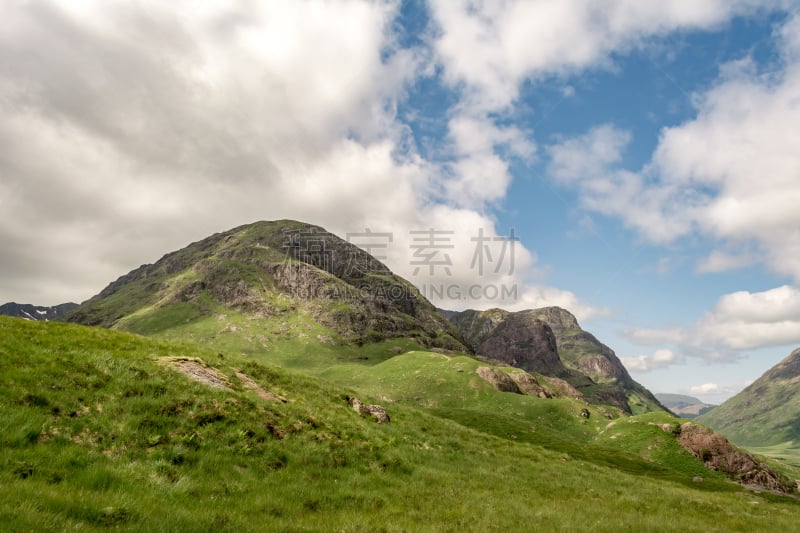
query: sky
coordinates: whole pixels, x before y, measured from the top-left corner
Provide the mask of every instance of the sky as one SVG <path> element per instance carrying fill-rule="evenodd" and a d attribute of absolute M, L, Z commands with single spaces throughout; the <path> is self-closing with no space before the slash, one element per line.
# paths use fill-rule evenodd
<path fill-rule="evenodd" d="M 512 311 L 558 304 L 574 313 L 584 327 L 615 350 L 635 379 L 655 392 L 687 393 L 713 403 L 729 398 L 800 345 L 800 45 L 800 5 L 793 1 L 689 0 L 375 1 L 214 1 L 0 0 L 0 300 L 45 305 L 86 300 L 120 275 L 211 234 L 259 220 L 295 219 L 317 224 L 370 251 L 444 309 L 504 307 Z"/>

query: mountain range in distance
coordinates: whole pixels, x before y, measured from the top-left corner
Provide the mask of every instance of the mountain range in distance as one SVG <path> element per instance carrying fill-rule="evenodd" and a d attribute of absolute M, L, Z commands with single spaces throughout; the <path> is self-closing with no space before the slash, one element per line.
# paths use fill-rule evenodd
<path fill-rule="evenodd" d="M 68 313 L 79 306 L 75 303 L 66 303 L 50 307 L 40 306 L 29 304 L 20 304 L 13 302 L 0 305 L 0 315 L 16 317 L 36 321 L 43 321 L 58 320 L 64 317 Z"/>
<path fill-rule="evenodd" d="M 665 393 L 656 393 L 655 396 L 662 404 L 679 417 L 693 419 L 709 412 L 718 405 L 709 404 L 695 397 L 681 394 Z"/>

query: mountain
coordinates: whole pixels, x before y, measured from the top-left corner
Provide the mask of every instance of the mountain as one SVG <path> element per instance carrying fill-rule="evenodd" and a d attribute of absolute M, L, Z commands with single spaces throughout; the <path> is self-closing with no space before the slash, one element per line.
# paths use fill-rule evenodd
<path fill-rule="evenodd" d="M 717 406 L 712 404 L 708 404 L 695 397 L 680 394 L 662 393 L 656 393 L 655 396 L 662 404 L 679 417 L 693 419 L 709 412 Z"/>
<path fill-rule="evenodd" d="M 383 347 L 384 356 L 393 355 L 390 351 L 412 347 L 467 351 L 458 333 L 414 287 L 364 251 L 317 226 L 288 220 L 249 224 L 211 236 L 165 256 L 155 263 L 144 265 L 121 277 L 69 314 L 68 321 L 144 334 L 237 346 L 242 351 L 258 352 L 288 344 L 309 346 L 360 346 L 391 341 Z"/>
<path fill-rule="evenodd" d="M 378 363 L 405 351 L 433 349 L 459 353 L 479 353 L 527 371 L 567 381 L 592 403 L 612 405 L 629 414 L 663 409 L 648 391 L 632 380 L 612 350 L 581 329 L 573 315 L 560 308 L 548 308 L 515 313 L 499 310 L 451 313 L 448 320 L 410 284 L 366 252 L 317 226 L 289 220 L 253 223 L 211 236 L 124 275 L 70 313 L 66 320 L 174 340 L 189 340 L 260 357 L 267 353 L 272 361 L 286 366 L 322 372 L 333 363 L 360 361 Z"/>
<path fill-rule="evenodd" d="M 699 421 L 719 431 L 736 443 L 744 446 L 761 447 L 792 443 L 796 447 L 800 440 L 800 347 L 782 361 L 770 369 L 745 389 L 710 412 L 698 418 Z"/>
<path fill-rule="evenodd" d="M 494 358 L 519 368 L 565 379 L 580 391 L 592 403 L 612 405 L 629 414 L 665 409 L 657 399 L 644 387 L 632 379 L 614 352 L 591 334 L 581 329 L 574 315 L 559 307 L 548 307 L 539 309 L 511 312 L 500 309 L 481 311 L 469 310 L 461 312 L 446 311 L 445 315 L 459 330 L 470 347 L 478 354 Z"/>
<path fill-rule="evenodd" d="M 28 320 L 41 321 L 58 320 L 71 311 L 78 307 L 78 304 L 72 303 L 66 303 L 51 307 L 37 306 L 29 304 L 20 304 L 13 302 L 0 305 L 0 315 L 9 316 L 28 319 Z"/>

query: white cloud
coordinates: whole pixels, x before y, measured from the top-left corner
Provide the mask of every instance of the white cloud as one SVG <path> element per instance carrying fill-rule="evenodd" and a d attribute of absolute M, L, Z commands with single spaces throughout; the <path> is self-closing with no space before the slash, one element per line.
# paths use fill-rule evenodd
<path fill-rule="evenodd" d="M 758 2 L 726 2 L 719 0 L 700 2 L 682 1 L 643 2 L 636 0 L 622 0 L 600 3 L 578 0 L 534 1 L 457 2 L 438 0 L 431 2 L 432 15 L 440 30 L 433 45 L 439 60 L 444 66 L 446 79 L 454 86 L 463 85 L 468 105 L 486 111 L 506 108 L 516 99 L 522 81 L 550 74 L 563 74 L 610 63 L 610 54 L 628 51 L 644 43 L 647 38 L 679 29 L 711 27 L 724 21 L 734 14 L 751 11 Z"/>
<path fill-rule="evenodd" d="M 548 147 L 547 151 L 550 157 L 548 173 L 558 183 L 577 189 L 580 194 L 581 205 L 588 210 L 620 218 L 626 225 L 639 231 L 655 242 L 666 243 L 689 232 L 693 226 L 694 211 L 702 204 L 702 198 L 692 192 L 669 185 L 653 185 L 647 182 L 643 175 L 620 168 L 618 164 L 622 159 L 622 154 L 631 139 L 630 133 L 605 123 L 593 128 L 585 134 Z"/>
<path fill-rule="evenodd" d="M 713 273 L 729 271 L 750 266 L 756 263 L 757 259 L 751 255 L 746 253 L 739 253 L 733 254 L 719 250 L 714 250 L 707 256 L 699 261 L 696 266 L 697 273 Z"/>
<path fill-rule="evenodd" d="M 342 231 L 370 223 L 409 226 L 425 211 L 421 201 L 433 170 L 413 152 L 401 150 L 406 132 L 394 118 L 394 105 L 421 64 L 417 49 L 395 50 L 391 28 L 395 6 L 387 3 L 340 2 L 287 2 L 200 7 L 191 2 L 116 4 L 101 2 L 52 4 L 30 3 L 7 5 L 0 33 L 0 115 L 3 223 L 0 292 L 4 299 L 49 303 L 86 298 L 127 270 L 213 232 L 260 219 L 301 218 Z"/>
<path fill-rule="evenodd" d="M 431 70 L 430 51 L 420 48 L 399 49 L 392 24 L 399 5 L 393 2 L 322 1 L 280 2 L 233 4 L 146 1 L 128 4 L 102 2 L 5 4 L 0 34 L 0 141 L 2 145 L 0 199 L 5 221 L 0 230 L 0 299 L 46 304 L 85 299 L 128 270 L 214 232 L 257 220 L 295 218 L 321 225 L 341 235 L 367 228 L 394 233 L 386 263 L 419 285 L 455 287 L 470 298 L 438 299 L 437 303 L 463 307 L 512 306 L 522 301 L 539 305 L 565 304 L 585 317 L 596 311 L 569 292 L 527 284 L 536 273 L 535 256 L 517 241 L 513 269 L 488 266 L 477 282 L 481 291 L 477 300 L 468 293 L 477 280 L 470 266 L 476 242 L 470 240 L 482 228 L 489 239 L 503 234 L 484 212 L 485 203 L 502 199 L 511 178 L 501 152 L 525 159 L 534 156 L 535 146 L 514 126 L 499 126 L 479 114 L 453 114 L 450 135 L 456 160 L 451 167 L 422 159 L 409 140 L 409 128 L 398 120 L 395 110 L 413 81 Z M 429 279 L 413 272 L 410 230 L 454 230 L 451 275 L 438 270 Z M 496 259 L 503 242 L 490 241 Z M 442 182 L 441 176 L 449 167 L 453 180 Z"/>
<path fill-rule="evenodd" d="M 636 172 L 620 167 L 621 156 L 629 140 L 629 133 L 610 125 L 597 126 L 584 134 L 549 147 L 551 175 L 557 182 L 579 190 L 582 205 L 589 210 L 616 217 L 653 242 L 665 244 L 698 232 L 709 238 L 715 248 L 697 267 L 700 272 L 712 272 L 747 266 L 758 260 L 779 274 L 789 276 L 800 284 L 800 201 L 800 182 L 797 171 L 800 166 L 800 132 L 796 126 L 800 121 L 800 108 L 797 97 L 800 87 L 800 54 L 794 53 L 796 43 L 790 30 L 800 24 L 800 15 L 795 15 L 777 33 L 785 62 L 780 72 L 764 75 L 757 72 L 749 59 L 734 62 L 726 67 L 716 85 L 697 97 L 697 117 L 682 124 L 664 129 L 650 163 Z M 732 255 L 727 251 L 734 245 L 759 252 L 743 255 Z"/>
<path fill-rule="evenodd" d="M 645 345 L 655 345 L 667 343 L 680 343 L 686 340 L 686 332 L 681 328 L 662 329 L 642 328 L 633 328 L 623 331 L 624 336 L 638 344 Z"/>
<path fill-rule="evenodd" d="M 640 345 L 671 344 L 677 346 L 680 353 L 710 361 L 736 361 L 746 351 L 769 346 L 795 346 L 800 344 L 800 289 L 785 285 L 762 292 L 739 291 L 722 296 L 711 311 L 705 313 L 692 327 L 664 329 L 632 328 L 622 332 L 625 337 Z"/>
<path fill-rule="evenodd" d="M 646 372 L 684 362 L 683 358 L 676 355 L 672 350 L 666 349 L 659 349 L 649 355 L 643 355 L 635 357 L 622 357 L 621 360 L 624 366 L 631 372 Z"/>
<path fill-rule="evenodd" d="M 690 394 L 706 395 L 715 394 L 720 394 L 724 392 L 723 388 L 717 384 L 713 383 L 705 383 L 700 385 L 690 386 Z"/>
<path fill-rule="evenodd" d="M 706 345 L 721 346 L 729 349 L 740 350 L 769 346 L 774 346 L 800 343 L 800 290 L 790 286 L 783 286 L 762 292 L 753 293 L 742 291 L 723 296 L 717 303 L 714 309 L 699 320 L 695 327 L 694 343 L 700 346 Z"/>

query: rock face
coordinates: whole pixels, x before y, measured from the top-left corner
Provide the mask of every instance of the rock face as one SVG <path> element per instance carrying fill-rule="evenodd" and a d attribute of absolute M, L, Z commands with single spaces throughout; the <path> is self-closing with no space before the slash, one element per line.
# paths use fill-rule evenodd
<path fill-rule="evenodd" d="M 384 407 L 377 405 L 365 405 L 358 399 L 353 397 L 349 397 L 348 400 L 349 405 L 353 408 L 353 410 L 361 414 L 369 416 L 375 419 L 376 423 L 382 424 L 390 422 L 390 419 Z"/>
<path fill-rule="evenodd" d="M 769 446 L 781 444 L 791 441 L 800 442 L 800 348 L 795 350 L 788 356 L 739 393 L 711 411 L 700 416 L 697 420 L 719 431 L 737 444 L 744 446 Z"/>
<path fill-rule="evenodd" d="M 607 346 L 597 340 L 592 334 L 581 329 L 574 315 L 559 307 L 548 307 L 529 311 L 531 315 L 547 323 L 552 329 L 556 338 L 559 353 L 566 366 L 580 371 L 598 383 L 622 380 L 631 380 L 630 376 L 624 366 L 614 352 Z"/>
<path fill-rule="evenodd" d="M 552 394 L 543 386 L 537 381 L 535 377 L 525 372 L 511 372 L 507 374 L 516 384 L 519 389 L 522 393 L 543 398 L 551 398 Z"/>
<path fill-rule="evenodd" d="M 79 306 L 72 302 L 50 307 L 39 306 L 28 304 L 20 304 L 13 302 L 0 305 L 0 315 L 16 317 L 36 321 L 43 321 L 58 320 L 71 311 Z"/>
<path fill-rule="evenodd" d="M 497 390 L 501 392 L 509 392 L 518 394 L 522 394 L 516 382 L 506 373 L 500 370 L 487 367 L 480 367 L 476 369 L 477 375 L 492 385 Z"/>
<path fill-rule="evenodd" d="M 566 310 L 556 307 L 510 312 L 499 309 L 480 311 L 446 312 L 445 316 L 458 328 L 465 340 L 476 353 L 496 359 L 525 370 L 565 380 L 577 389 L 576 394 L 592 403 L 611 405 L 627 413 L 635 413 L 664 409 L 650 392 L 632 379 L 614 352 L 589 333 L 581 329 L 575 317 Z"/>
<path fill-rule="evenodd" d="M 793 491 L 792 485 L 784 481 L 767 465 L 758 461 L 750 454 L 734 447 L 724 436 L 698 424 L 687 422 L 678 427 L 677 442 L 710 469 L 727 473 L 745 485 L 754 486 L 777 492 L 786 493 Z M 677 431 L 673 428 L 661 428 L 667 431 Z"/>
<path fill-rule="evenodd" d="M 359 345 L 394 338 L 411 338 L 422 347 L 467 351 L 454 327 L 446 321 L 413 285 L 392 273 L 387 267 L 359 248 L 316 226 L 288 220 L 246 225 L 212 236 L 165 256 L 154 264 L 141 266 L 110 284 L 97 295 L 81 305 L 68 316 L 69 321 L 149 334 L 174 326 L 177 314 L 181 325 L 222 313 L 227 309 L 264 323 L 309 320 L 330 330 L 326 334 L 337 342 Z"/>
<path fill-rule="evenodd" d="M 537 372 L 547 375 L 564 375 L 566 370 L 558 355 L 556 339 L 550 327 L 542 321 L 531 318 L 523 314 L 510 314 L 475 348 L 478 353 L 489 356 L 524 370 Z"/>

